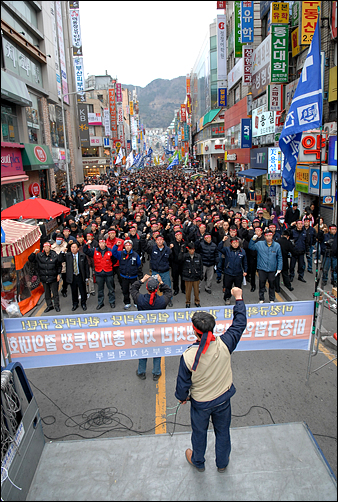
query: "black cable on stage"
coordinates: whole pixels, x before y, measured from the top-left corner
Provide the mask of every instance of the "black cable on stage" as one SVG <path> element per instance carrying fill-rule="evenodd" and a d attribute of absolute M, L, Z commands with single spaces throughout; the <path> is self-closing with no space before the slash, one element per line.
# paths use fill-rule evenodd
<path fill-rule="evenodd" d="M 116 407 L 101 408 L 85 411 L 84 413 L 75 415 L 71 417 L 66 413 L 45 393 L 29 380 L 30 384 L 40 392 L 56 406 L 62 414 L 67 417 L 65 423 L 66 427 L 78 427 L 82 430 L 96 432 L 101 432 L 101 433 L 95 436 L 88 437 L 77 433 L 73 433 L 54 438 L 49 437 L 44 432 L 44 436 L 49 440 L 54 441 L 71 436 L 77 436 L 84 439 L 94 439 L 100 437 L 108 432 L 115 431 L 126 431 L 133 432 L 140 435 L 148 433 L 154 430 L 158 427 L 164 424 L 173 424 L 173 431 L 168 435 L 173 436 L 177 425 L 191 428 L 191 424 L 182 424 L 176 421 L 178 411 L 180 407 L 181 403 L 177 403 L 174 421 L 164 421 L 149 429 L 144 431 L 140 431 L 133 429 L 134 424 L 132 420 L 129 416 L 118 411 Z M 266 407 L 257 405 L 252 405 L 246 414 L 238 415 L 232 414 L 232 417 L 239 418 L 247 416 L 253 408 L 260 408 L 268 412 L 273 424 L 276 423 L 273 418 L 271 413 Z M 52 414 L 40 419 L 47 426 L 53 425 L 56 421 L 56 419 Z M 332 436 L 312 433 L 313 436 L 324 437 L 337 441 L 337 438 Z M 130 423 L 129 427 L 121 422 L 120 416 L 125 417 Z M 101 431 L 103 426 L 109 426 L 115 423 L 115 425 L 106 429 L 102 432 Z M 81 417 L 81 421 L 77 422 L 74 418 Z M 49 417 L 52 421 L 50 423 L 46 422 Z M 67 423 L 69 419 L 73 425 Z"/>

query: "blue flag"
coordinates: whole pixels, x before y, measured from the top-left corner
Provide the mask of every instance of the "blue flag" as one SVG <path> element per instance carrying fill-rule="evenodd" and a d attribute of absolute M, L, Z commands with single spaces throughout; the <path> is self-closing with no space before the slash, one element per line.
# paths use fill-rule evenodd
<path fill-rule="evenodd" d="M 141 157 L 141 158 L 137 166 L 138 169 L 143 169 L 144 167 L 145 156 Z"/>
<path fill-rule="evenodd" d="M 176 155 L 168 167 L 167 170 L 172 170 L 172 167 L 177 165 L 179 164 L 179 160 L 178 155 L 177 153 Z"/>
<path fill-rule="evenodd" d="M 169 150 L 168 148 L 163 147 L 165 152 L 165 155 L 169 155 L 170 156 L 174 154 L 174 151 L 173 150 Z"/>
<path fill-rule="evenodd" d="M 295 170 L 298 158 L 299 146 L 301 140 L 302 132 L 318 127 L 322 125 L 322 110 L 323 104 L 321 74 L 321 54 L 320 22 L 318 14 L 318 19 L 312 41 L 303 68 L 299 82 L 282 130 L 279 141 L 279 146 L 285 157 L 282 174 L 282 185 L 285 190 L 292 191 L 295 186 Z"/>
<path fill-rule="evenodd" d="M 136 155 L 132 164 L 132 166 L 133 166 L 137 167 L 139 160 L 140 162 L 141 154 L 137 154 L 139 155 Z"/>

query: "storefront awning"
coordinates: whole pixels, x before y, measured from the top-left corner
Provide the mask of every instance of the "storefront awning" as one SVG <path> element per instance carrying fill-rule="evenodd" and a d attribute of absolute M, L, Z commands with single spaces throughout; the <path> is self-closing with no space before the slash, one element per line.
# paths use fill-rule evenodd
<path fill-rule="evenodd" d="M 267 174 L 267 170 L 265 169 L 249 169 L 247 170 L 238 172 L 237 175 L 240 176 L 254 179 L 258 177 L 259 176 Z"/>
<path fill-rule="evenodd" d="M 6 184 L 15 183 L 24 182 L 29 180 L 29 176 L 25 175 L 18 175 L 16 176 L 9 176 L 1 178 L 1 183 L 2 185 Z"/>
<path fill-rule="evenodd" d="M 32 102 L 30 99 L 26 84 L 18 79 L 12 76 L 5 71 L 1 70 L 1 98 L 6 99 L 12 102 L 21 106 L 32 106 Z"/>
<path fill-rule="evenodd" d="M 36 170 L 40 170 L 54 168 L 54 162 L 50 151 L 47 145 L 39 145 L 27 143 L 24 143 L 24 149 L 22 153 L 22 158 L 23 166 L 26 171 Z"/>
<path fill-rule="evenodd" d="M 1 251 L 1 256 L 3 257 L 16 256 L 22 253 L 40 239 L 41 233 L 39 226 L 35 225 L 26 224 L 14 221 L 2 220 L 1 223 L 2 234 Z"/>
<path fill-rule="evenodd" d="M 209 111 L 208 113 L 204 115 L 203 120 L 203 126 L 204 126 L 213 120 L 216 116 L 221 110 L 221 108 L 217 108 L 219 109 L 214 109 Z"/>

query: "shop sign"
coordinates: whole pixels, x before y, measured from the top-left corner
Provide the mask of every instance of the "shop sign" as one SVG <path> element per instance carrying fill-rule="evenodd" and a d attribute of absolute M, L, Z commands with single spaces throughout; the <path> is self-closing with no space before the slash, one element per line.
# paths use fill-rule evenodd
<path fill-rule="evenodd" d="M 45 163 L 47 159 L 47 155 L 43 148 L 37 145 L 38 146 L 35 146 L 33 151 L 36 158 L 39 162 L 44 163 Z"/>
<path fill-rule="evenodd" d="M 130 100 L 129 105 L 130 115 L 132 116 L 134 115 L 134 111 L 133 102 L 131 101 Z"/>
<path fill-rule="evenodd" d="M 41 64 L 34 59 L 17 49 L 17 46 L 12 44 L 12 43 L 4 37 L 2 38 L 4 59 L 6 69 L 23 78 L 33 84 L 41 87 L 43 86 Z"/>
<path fill-rule="evenodd" d="M 337 1 L 333 1 L 332 4 L 332 11 L 331 30 L 331 38 L 333 39 L 337 38 Z"/>
<path fill-rule="evenodd" d="M 109 136 L 111 135 L 110 128 L 110 123 L 109 110 L 110 109 L 106 108 L 104 109 L 103 122 L 103 123 L 105 131 L 105 136 L 111 137 Z"/>
<path fill-rule="evenodd" d="M 99 137 L 93 136 L 91 137 L 90 138 L 90 146 L 94 146 L 94 147 L 98 146 L 102 146 L 102 137 Z"/>
<path fill-rule="evenodd" d="M 88 105 L 79 103 L 78 105 L 79 123 L 79 132 L 81 144 L 81 147 L 86 147 L 90 146 L 89 135 L 88 115 L 88 111 L 87 106 Z"/>
<path fill-rule="evenodd" d="M 226 1 L 217 1 L 217 9 L 224 9 L 225 11 L 226 7 Z"/>
<path fill-rule="evenodd" d="M 88 124 L 90 125 L 99 126 L 97 125 L 102 125 L 102 118 L 100 113 L 93 113 L 89 112 L 88 115 Z"/>
<path fill-rule="evenodd" d="M 260 19 L 261 19 L 269 12 L 272 1 L 260 1 Z"/>
<path fill-rule="evenodd" d="M 309 170 L 307 167 L 303 168 L 297 165 L 296 167 L 295 178 L 295 189 L 303 193 L 308 193 L 309 189 Z"/>
<path fill-rule="evenodd" d="M 243 58 L 241 58 L 232 69 L 229 73 L 228 76 L 228 86 L 229 90 L 242 78 L 243 72 Z"/>
<path fill-rule="evenodd" d="M 251 148 L 252 144 L 252 128 L 251 119 L 249 118 L 243 118 L 245 119 L 241 119 L 241 148 Z"/>
<path fill-rule="evenodd" d="M 271 75 L 270 79 L 271 83 L 279 83 L 288 82 L 288 36 L 289 38 L 288 26 L 282 26 L 272 25 L 271 28 Z M 288 8 L 288 2 L 287 4 L 283 4 Z"/>
<path fill-rule="evenodd" d="M 39 183 L 35 182 L 29 185 L 28 190 L 31 197 L 36 197 L 40 194 L 41 188 Z"/>
<path fill-rule="evenodd" d="M 300 2 L 298 1 L 294 1 L 292 7 L 291 26 L 291 27 L 295 27 L 299 25 L 299 17 L 300 5 L 299 7 Z"/>
<path fill-rule="evenodd" d="M 250 86 L 252 79 L 251 73 L 252 61 L 252 57 L 253 49 L 254 48 L 243 45 L 242 50 L 243 64 L 244 68 L 243 77 L 243 84 L 249 84 Z"/>
<path fill-rule="evenodd" d="M 16 148 L 1 147 L 1 177 L 23 174 L 24 175 L 25 173 L 23 169 L 22 157 L 20 149 Z"/>
<path fill-rule="evenodd" d="M 281 186 L 282 184 L 282 179 L 280 178 L 276 178 L 278 179 L 270 179 L 270 185 L 272 185 Z"/>
<path fill-rule="evenodd" d="M 282 161 L 282 153 L 279 147 L 269 147 L 268 150 L 268 173 L 270 174 L 275 173 L 280 175 L 281 171 Z"/>
<path fill-rule="evenodd" d="M 325 135 L 322 135 L 321 146 L 320 145 L 320 134 L 306 132 L 302 134 L 302 138 L 299 147 L 299 151 L 298 162 L 320 163 L 320 151 L 321 153 L 321 158 L 322 162 L 325 162 L 326 156 L 326 144 Z"/>
<path fill-rule="evenodd" d="M 291 105 L 299 80 L 299 78 L 294 81 L 290 83 L 285 86 L 285 107 L 287 113 Z"/>
<path fill-rule="evenodd" d="M 227 65 L 226 42 L 226 15 L 217 15 L 217 80 L 223 80 L 227 78 Z"/>
<path fill-rule="evenodd" d="M 317 167 L 310 167 L 310 172 L 309 193 L 319 196 L 319 179 L 320 169 Z M 326 172 L 322 172 L 321 195 L 322 196 L 332 196 L 332 172 Z"/>
<path fill-rule="evenodd" d="M 62 14 L 61 1 L 57 0 L 55 3 L 56 20 L 58 37 L 59 54 L 61 71 L 60 73 L 62 86 L 62 93 L 64 96 L 63 98 L 65 103 L 69 104 L 68 86 L 67 75 L 67 71 L 65 54 L 66 54 L 64 43 Z"/>
<path fill-rule="evenodd" d="M 242 5 L 240 5 L 244 2 L 239 1 L 235 1 L 235 10 L 234 25 L 235 45 L 234 50 L 235 48 L 235 57 L 242 57 L 242 53 L 241 32 L 241 9 Z"/>
<path fill-rule="evenodd" d="M 237 159 L 237 154 L 235 153 L 229 154 L 228 152 L 227 157 L 227 161 L 236 161 Z"/>
<path fill-rule="evenodd" d="M 291 41 L 292 57 L 294 57 L 300 52 L 299 37 L 299 27 L 296 28 L 296 29 L 292 31 L 291 36 Z"/>
<path fill-rule="evenodd" d="M 102 145 L 106 148 L 111 148 L 111 146 L 110 139 L 108 138 L 103 138 L 104 144 Z"/>
<path fill-rule="evenodd" d="M 299 45 L 309 45 L 312 40 L 316 25 L 318 16 L 318 8 L 321 4 L 321 1 L 300 1 L 301 7 L 301 25 Z"/>
<path fill-rule="evenodd" d="M 117 132 L 117 120 L 116 105 L 115 92 L 114 88 L 110 88 L 109 91 L 109 101 L 110 117 L 112 136 L 112 138 L 116 139 L 118 137 Z"/>
<path fill-rule="evenodd" d="M 252 97 L 254 98 L 261 94 L 261 93 L 265 91 L 266 87 L 270 82 L 270 55 L 271 35 L 268 35 L 262 43 L 253 51 L 252 58 Z"/>
<path fill-rule="evenodd" d="M 270 8 L 270 15 L 271 23 L 274 24 L 288 24 L 289 22 L 289 3 L 287 2 L 284 3 L 280 2 L 272 2 Z"/>
<path fill-rule="evenodd" d="M 116 99 L 117 103 L 122 103 L 123 99 L 122 101 L 122 88 L 121 83 L 116 83 Z"/>
<path fill-rule="evenodd" d="M 251 149 L 250 154 L 250 164 L 251 168 L 266 169 L 268 168 L 268 148 L 266 147 L 262 147 L 264 148 L 259 148 Z"/>
<path fill-rule="evenodd" d="M 83 61 L 83 57 L 75 57 L 74 60 L 75 82 L 76 80 L 76 90 L 78 94 L 77 98 L 77 102 L 86 102 L 86 94 L 84 91 L 85 85 L 84 72 Z"/>
<path fill-rule="evenodd" d="M 185 104 L 181 104 L 180 109 L 180 121 L 182 122 L 186 122 L 186 108 Z"/>
<path fill-rule="evenodd" d="M 276 195 L 276 186 L 274 186 L 270 185 L 270 195 L 271 197 L 275 197 Z"/>
<path fill-rule="evenodd" d="M 119 125 L 123 124 L 123 110 L 122 103 L 117 103 L 117 124 Z"/>
<path fill-rule="evenodd" d="M 254 39 L 254 1 L 242 1 L 241 16 L 241 36 L 240 43 L 253 43 Z"/>
<path fill-rule="evenodd" d="M 275 112 L 271 111 L 264 112 L 260 113 L 261 107 L 252 111 L 252 137 L 256 137 L 265 135 L 270 134 L 274 134 L 275 130 Z"/>
<path fill-rule="evenodd" d="M 334 197 L 330 196 L 324 196 L 323 199 L 323 204 L 333 204 L 334 202 Z"/>
<path fill-rule="evenodd" d="M 268 89 L 268 110 L 271 111 L 282 111 L 283 97 L 283 85 L 281 84 L 269 84 Z"/>
<path fill-rule="evenodd" d="M 218 107 L 223 107 L 227 106 L 227 89 L 225 88 L 219 88 L 218 91 Z"/>
<path fill-rule="evenodd" d="M 328 165 L 330 169 L 335 168 L 336 171 L 337 169 L 337 136 L 330 136 L 329 138 L 328 157 Z"/>
<path fill-rule="evenodd" d="M 188 73 L 186 76 L 186 94 L 188 97 L 191 93 L 191 83 L 190 76 Z"/>
<path fill-rule="evenodd" d="M 80 26 L 80 17 L 79 10 L 77 9 L 71 9 L 70 12 L 71 29 L 72 35 L 73 55 L 74 57 L 83 56 L 82 47 L 81 35 Z"/>
<path fill-rule="evenodd" d="M 335 66 L 329 69 L 329 93 L 328 100 L 329 102 L 336 101 L 337 101 L 337 66 Z"/>

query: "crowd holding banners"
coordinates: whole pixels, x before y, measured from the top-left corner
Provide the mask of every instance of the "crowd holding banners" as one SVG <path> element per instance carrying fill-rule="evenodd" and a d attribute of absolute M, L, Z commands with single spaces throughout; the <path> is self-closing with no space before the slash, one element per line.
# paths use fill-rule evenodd
<path fill-rule="evenodd" d="M 113 312 L 94 314 L 80 312 L 76 315 L 23 318 L 9 318 L 4 320 L 12 361 L 20 361 L 24 368 L 30 368 L 136 359 L 181 355 L 188 346 L 195 342 L 195 338 L 191 324 L 191 319 L 195 311 L 205 311 L 214 316 L 216 323 L 214 332 L 215 336 L 222 334 L 232 324 L 233 312 L 233 305 L 202 308 L 154 310 L 145 311 Z M 314 301 L 291 303 L 261 304 L 246 305 L 247 325 L 236 350 L 266 350 L 289 349 L 309 350 L 311 335 Z"/>

